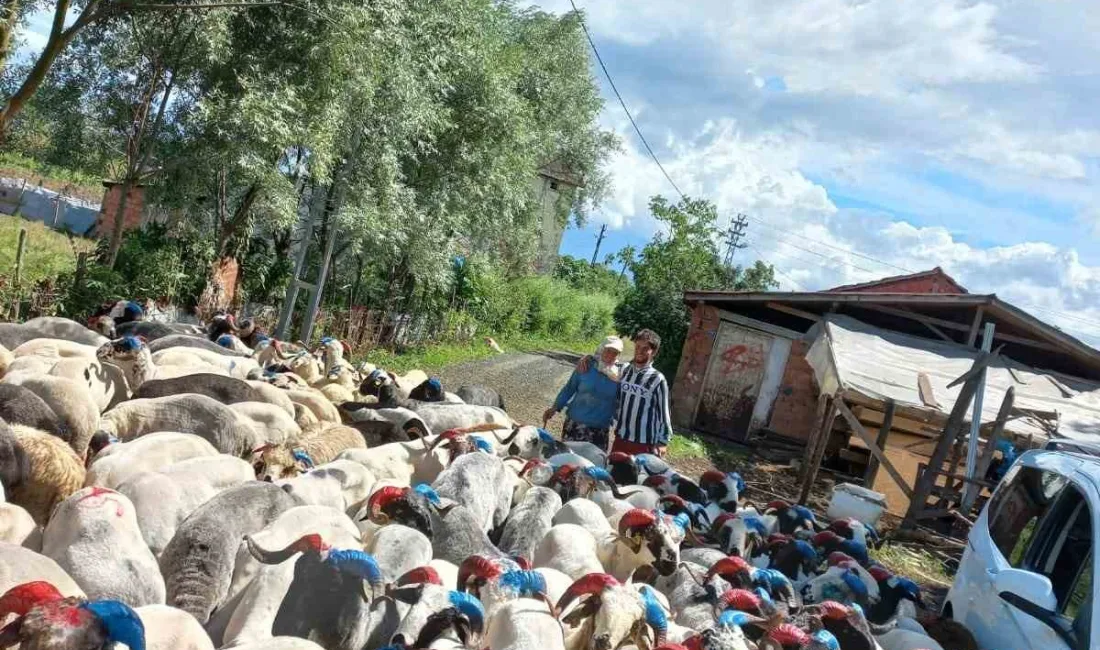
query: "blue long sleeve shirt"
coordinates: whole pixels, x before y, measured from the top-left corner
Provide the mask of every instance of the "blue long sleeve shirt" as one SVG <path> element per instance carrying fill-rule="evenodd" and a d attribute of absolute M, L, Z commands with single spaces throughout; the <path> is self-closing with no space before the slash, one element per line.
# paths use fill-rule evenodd
<path fill-rule="evenodd" d="M 556 411 L 560 411 L 564 408 L 568 417 L 582 425 L 599 428 L 610 427 L 616 413 L 619 385 L 596 368 L 593 362 L 583 375 L 575 370 L 566 384 L 559 393 L 553 406 Z"/>

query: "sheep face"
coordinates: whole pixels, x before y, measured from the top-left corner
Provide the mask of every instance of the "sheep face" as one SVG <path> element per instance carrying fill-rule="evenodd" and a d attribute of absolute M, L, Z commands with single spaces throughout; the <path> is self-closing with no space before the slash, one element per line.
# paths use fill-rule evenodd
<path fill-rule="evenodd" d="M 590 644 L 586 646 L 592 650 L 614 650 L 628 643 L 632 639 L 637 638 L 644 630 L 643 608 L 637 593 L 629 587 L 622 586 L 610 588 L 604 591 L 601 598 L 601 605 L 595 614 L 593 621 L 593 631 Z M 642 643 L 637 643 L 637 647 L 643 647 Z"/>
<path fill-rule="evenodd" d="M 671 576 L 679 567 L 679 547 L 685 535 L 685 525 L 689 525 L 682 518 L 678 519 L 663 515 L 659 516 L 647 511 L 636 509 L 628 512 L 620 519 L 619 528 L 620 538 L 647 563 L 651 563 L 661 576 Z"/>
<path fill-rule="evenodd" d="M 266 445 L 253 451 L 253 468 L 256 473 L 257 480 L 271 482 L 276 480 L 294 478 L 302 472 L 299 462 L 294 456 L 292 450 L 284 445 Z"/>
<path fill-rule="evenodd" d="M 401 647 L 426 648 L 435 640 L 452 628 L 463 641 L 484 631 L 485 613 L 479 600 L 468 594 L 450 590 L 434 584 L 425 583 L 396 590 L 392 594 L 394 598 L 412 606 L 391 639 L 392 644 Z"/>
<path fill-rule="evenodd" d="M 96 352 L 97 359 L 102 363 L 111 363 L 115 364 L 135 361 L 143 349 L 148 350 L 145 342 L 138 337 L 130 336 L 125 336 L 101 345 Z"/>

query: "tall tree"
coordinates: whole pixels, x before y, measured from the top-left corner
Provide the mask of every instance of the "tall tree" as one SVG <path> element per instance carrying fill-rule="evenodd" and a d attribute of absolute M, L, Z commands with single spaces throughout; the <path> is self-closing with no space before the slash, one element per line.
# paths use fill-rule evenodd
<path fill-rule="evenodd" d="M 615 311 L 615 322 L 619 331 L 632 333 L 644 328 L 652 329 L 662 336 L 663 343 L 655 364 L 669 377 L 674 377 L 691 317 L 683 301 L 683 292 L 689 290 L 765 290 L 778 286 L 771 266 L 758 260 L 748 269 L 724 266 L 717 247 L 717 207 L 707 200 L 686 198 L 673 205 L 660 195 L 650 200 L 650 212 L 668 231 L 659 233 L 642 249 L 639 259 L 630 265 L 635 282 Z"/>

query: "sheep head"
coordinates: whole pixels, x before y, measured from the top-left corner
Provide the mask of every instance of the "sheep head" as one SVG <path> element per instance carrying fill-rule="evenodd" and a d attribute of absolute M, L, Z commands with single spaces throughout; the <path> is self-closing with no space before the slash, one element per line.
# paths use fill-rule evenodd
<path fill-rule="evenodd" d="M 711 537 L 715 539 L 720 549 L 729 555 L 735 555 L 741 557 L 749 557 L 755 549 L 763 544 L 768 529 L 762 519 L 753 515 L 724 513 L 716 518 L 711 528 Z"/>
<path fill-rule="evenodd" d="M 726 473 L 715 470 L 709 470 L 701 475 L 699 484 L 706 494 L 708 498 L 717 503 L 722 509 L 731 511 L 736 510 L 740 495 L 744 493 L 746 486 L 740 475 L 734 472 Z"/>
<path fill-rule="evenodd" d="M 660 575 L 668 577 L 673 574 L 679 566 L 679 543 L 684 539 L 689 523 L 684 520 L 657 514 L 651 511 L 635 508 L 625 513 L 620 520 L 618 526 L 619 540 L 627 546 L 635 554 L 648 554 L 647 563 L 651 563 Z"/>
<path fill-rule="evenodd" d="M 410 647 L 410 640 L 413 648 L 428 648 L 432 642 L 452 628 L 463 643 L 472 645 L 473 639 L 484 632 L 486 618 L 483 606 L 477 598 L 469 594 L 451 590 L 431 583 L 423 583 L 417 586 L 395 589 L 391 594 L 393 598 L 411 606 L 391 640 L 391 644 L 405 648 Z"/>
<path fill-rule="evenodd" d="M 392 522 L 400 523 L 421 532 L 430 539 L 432 538 L 432 528 L 429 508 L 441 508 L 439 495 L 429 486 L 422 484 L 412 489 L 407 487 L 385 486 L 375 491 L 368 500 L 365 516 L 360 520 L 368 520 L 378 525 L 385 525 Z"/>
<path fill-rule="evenodd" d="M 573 583 L 560 598 L 556 607 L 559 613 L 564 613 L 573 602 L 583 598 L 583 602 L 563 617 L 563 622 L 575 627 L 584 625 L 585 650 L 614 650 L 633 640 L 638 647 L 644 647 L 639 641 L 644 631 L 647 611 L 642 596 L 631 587 L 623 586 L 612 576 L 602 573 L 593 573 L 582 577 Z"/>
<path fill-rule="evenodd" d="M 96 356 L 99 361 L 105 363 L 131 362 L 139 356 L 142 350 L 148 350 L 145 340 L 141 337 L 133 336 L 124 336 L 101 345 L 96 351 Z"/>
<path fill-rule="evenodd" d="M 252 451 L 252 461 L 257 480 L 271 482 L 275 480 L 293 478 L 313 466 L 313 462 L 305 452 L 293 449 L 289 446 L 284 444 L 266 444 Z"/>
<path fill-rule="evenodd" d="M 293 579 L 276 615 L 272 630 L 275 635 L 314 638 L 324 647 L 361 647 L 367 639 L 348 640 L 347 636 L 360 634 L 360 621 L 369 614 L 369 608 L 375 598 L 383 595 L 383 575 L 377 561 L 370 555 L 358 549 L 333 549 L 317 534 L 308 534 L 279 550 L 262 549 L 249 535 L 245 539 L 250 554 L 263 564 L 278 564 L 287 560 L 297 553 L 302 553 L 294 565 Z"/>
<path fill-rule="evenodd" d="M 0 597 L 0 620 L 10 614 L 16 614 L 17 618 L 0 632 L 0 647 L 7 648 L 17 644 L 24 648 L 98 648 L 116 643 L 123 643 L 133 650 L 145 650 L 144 627 L 136 612 L 126 604 L 115 600 L 86 601 L 73 597 L 65 598 L 50 583 L 39 581 L 17 585 Z"/>

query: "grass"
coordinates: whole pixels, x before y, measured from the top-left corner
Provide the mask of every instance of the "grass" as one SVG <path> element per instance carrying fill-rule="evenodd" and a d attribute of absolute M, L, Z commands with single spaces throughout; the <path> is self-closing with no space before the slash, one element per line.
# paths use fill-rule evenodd
<path fill-rule="evenodd" d="M 102 179 L 83 173 L 52 165 L 44 164 L 16 153 L 0 153 L 0 176 L 26 179 L 29 186 L 41 186 L 66 195 L 92 202 L 101 201 L 103 193 Z"/>
<path fill-rule="evenodd" d="M 439 343 L 408 348 L 398 352 L 380 348 L 372 350 L 361 357 L 356 357 L 356 361 L 364 360 L 396 373 L 401 374 L 413 369 L 420 369 L 430 374 L 443 368 L 465 362 L 487 359 L 497 354 L 481 337 L 466 343 Z M 505 352 L 533 352 L 550 350 L 565 351 L 580 354 L 590 353 L 598 345 L 599 340 L 575 340 L 533 335 L 524 335 L 513 337 L 495 339 Z"/>
<path fill-rule="evenodd" d="M 690 433 L 675 433 L 670 442 L 667 452 L 669 460 L 673 462 L 696 461 L 708 462 L 719 468 L 728 468 L 737 463 L 744 461 L 748 453 L 745 449 L 710 438 Z"/>
<path fill-rule="evenodd" d="M 94 249 L 94 242 L 78 237 L 71 238 L 65 234 L 54 230 L 40 222 L 30 221 L 17 216 L 0 215 L 0 278 L 13 278 L 14 274 L 19 231 L 26 228 L 27 238 L 21 281 L 22 286 L 28 286 L 41 280 L 75 270 L 78 253 Z"/>
<path fill-rule="evenodd" d="M 950 587 L 955 577 L 947 572 L 940 560 L 926 551 L 908 548 L 902 545 L 886 543 L 880 548 L 871 550 L 871 557 L 896 574 L 909 576 L 920 582 L 929 582 L 938 584 L 945 587 Z"/>

